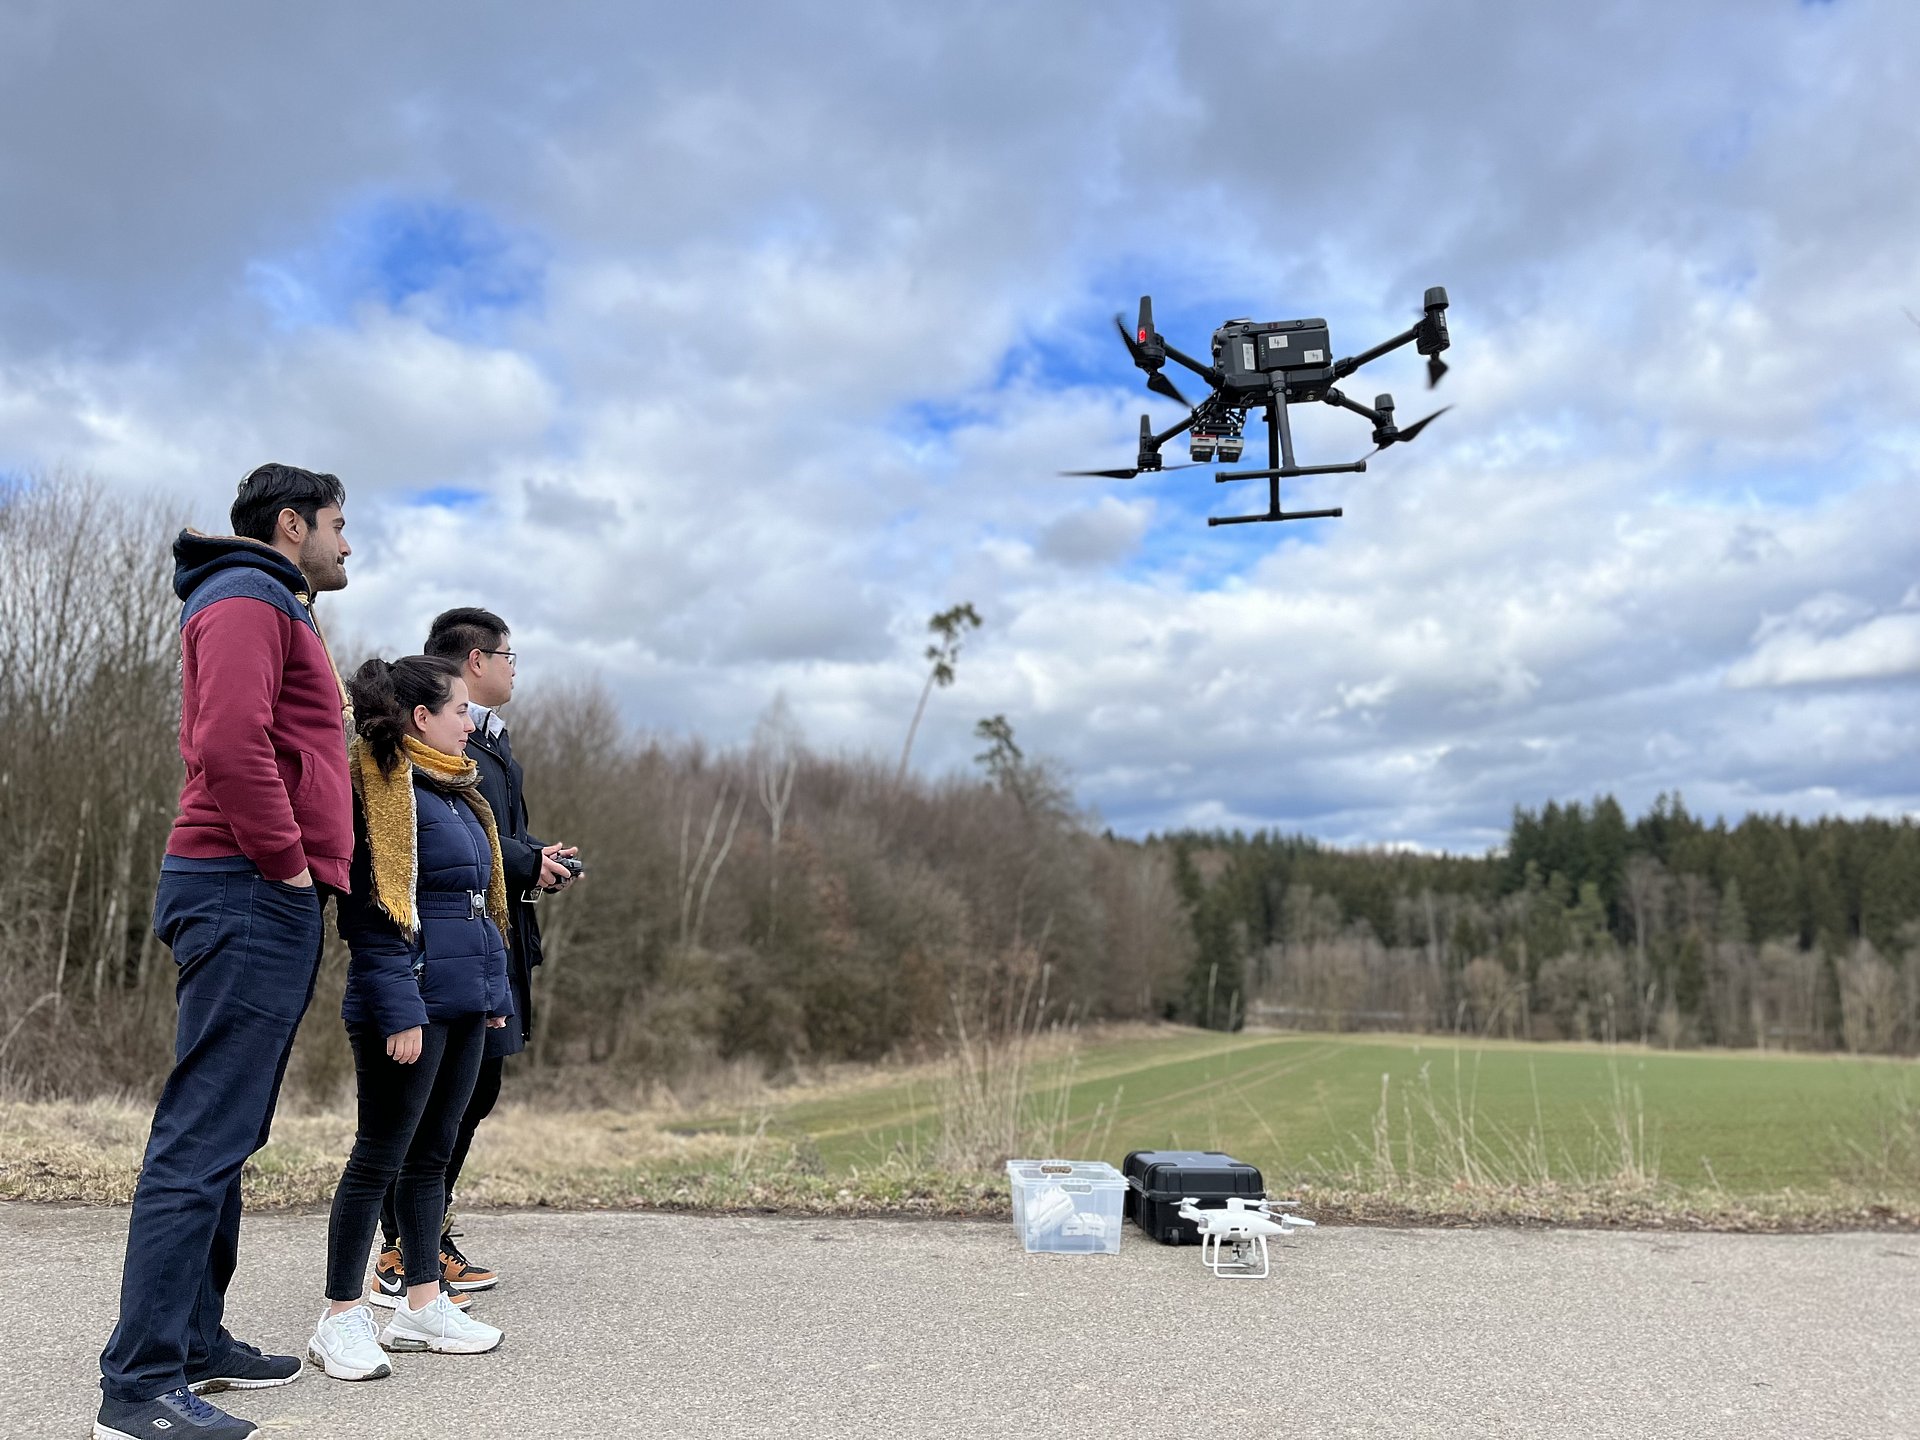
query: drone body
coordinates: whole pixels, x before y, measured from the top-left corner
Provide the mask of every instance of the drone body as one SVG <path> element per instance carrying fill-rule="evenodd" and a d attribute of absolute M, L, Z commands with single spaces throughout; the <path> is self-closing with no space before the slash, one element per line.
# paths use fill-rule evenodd
<path fill-rule="evenodd" d="M 1368 407 L 1336 390 L 1335 382 L 1392 350 L 1411 342 L 1428 358 L 1429 386 L 1435 385 L 1448 369 L 1439 355 L 1449 347 L 1444 287 L 1426 290 L 1422 318 L 1409 330 L 1355 356 L 1334 361 L 1327 322 L 1320 318 L 1270 322 L 1228 321 L 1212 335 L 1211 364 L 1204 364 L 1172 347 L 1153 328 L 1151 297 L 1141 297 L 1137 329 L 1131 334 L 1118 316 L 1115 322 L 1136 366 L 1147 373 L 1147 388 L 1184 406 L 1189 403 L 1162 371 L 1168 359 L 1192 371 L 1214 388 L 1183 420 L 1157 434 L 1143 414 L 1136 465 L 1128 469 L 1062 472 L 1120 478 L 1185 466 L 1165 466 L 1160 447 L 1184 432 L 1190 433 L 1192 463 L 1235 462 L 1241 457 L 1247 413 L 1264 408 L 1268 429 L 1268 465 L 1263 469 L 1220 472 L 1215 481 L 1266 479 L 1269 483 L 1269 510 L 1264 514 L 1209 518 L 1209 526 L 1341 516 L 1341 509 L 1283 512 L 1280 502 L 1279 480 L 1304 475 L 1365 472 L 1366 459 L 1343 464 L 1300 466 L 1295 459 L 1287 407 L 1302 403 L 1326 403 L 1371 419 L 1376 450 L 1414 439 L 1443 409 L 1402 429 L 1395 424 L 1393 397 L 1382 394 Z"/>
<path fill-rule="evenodd" d="M 1224 1208 L 1201 1208 L 1198 1199 L 1185 1198 L 1176 1213 L 1199 1228 L 1202 1263 L 1219 1278 L 1265 1278 L 1270 1270 L 1268 1239 L 1289 1237 L 1298 1228 L 1314 1228 L 1314 1222 L 1274 1208 L 1287 1203 L 1233 1196 L 1226 1198 Z M 1257 1270 L 1251 1257 L 1256 1250 L 1259 1258 Z M 1223 1255 L 1223 1246 L 1231 1253 Z"/>

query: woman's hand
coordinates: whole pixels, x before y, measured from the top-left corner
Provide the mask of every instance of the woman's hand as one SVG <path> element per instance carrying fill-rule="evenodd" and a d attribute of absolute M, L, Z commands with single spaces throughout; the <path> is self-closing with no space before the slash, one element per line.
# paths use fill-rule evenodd
<path fill-rule="evenodd" d="M 399 1064 L 411 1064 L 417 1061 L 422 1051 L 423 1034 L 422 1027 L 416 1026 L 387 1036 L 386 1049 L 390 1058 Z"/>
<path fill-rule="evenodd" d="M 505 1028 L 506 1023 L 506 1017 L 502 1016 L 489 1016 L 486 1020 L 486 1028 L 495 1029 Z"/>

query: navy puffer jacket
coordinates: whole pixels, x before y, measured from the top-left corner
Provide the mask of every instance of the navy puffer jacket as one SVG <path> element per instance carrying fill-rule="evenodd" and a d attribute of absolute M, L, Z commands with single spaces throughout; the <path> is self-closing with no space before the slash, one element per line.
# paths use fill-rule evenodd
<path fill-rule="evenodd" d="M 445 794 L 416 772 L 413 780 L 418 839 L 416 908 L 421 932 L 412 940 L 375 903 L 365 819 L 356 801 L 351 890 L 339 903 L 339 930 L 351 953 L 342 1014 L 349 1027 L 368 1027 L 386 1036 L 432 1021 L 445 1021 L 472 1015 L 509 1016 L 514 1013 L 504 938 L 483 908 L 493 863 L 485 827 L 465 799 Z"/>

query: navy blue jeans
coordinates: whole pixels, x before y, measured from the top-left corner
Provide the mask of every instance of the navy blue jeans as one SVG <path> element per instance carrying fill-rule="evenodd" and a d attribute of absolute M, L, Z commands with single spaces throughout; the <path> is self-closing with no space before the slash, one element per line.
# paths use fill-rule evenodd
<path fill-rule="evenodd" d="M 123 1276 L 119 1322 L 101 1358 L 102 1388 L 113 1399 L 137 1404 L 176 1388 L 224 1361 L 234 1340 L 223 1326 L 224 1297 L 236 1265 L 241 1211 L 240 1176 L 244 1161 L 266 1143 L 295 1032 L 312 996 L 321 953 L 324 892 L 266 880 L 253 869 L 183 869 L 170 858 L 159 879 L 154 916 L 155 934 L 171 949 L 179 970 L 176 1062 L 159 1099 L 133 1203 Z"/>

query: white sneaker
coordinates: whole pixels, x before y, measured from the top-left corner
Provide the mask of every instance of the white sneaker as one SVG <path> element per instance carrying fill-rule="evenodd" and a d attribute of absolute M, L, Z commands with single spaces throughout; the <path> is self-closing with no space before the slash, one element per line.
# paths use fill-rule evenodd
<path fill-rule="evenodd" d="M 346 1380 L 363 1380 L 385 1378 L 391 1374 L 391 1367 L 377 1342 L 377 1326 L 372 1312 L 364 1303 L 340 1314 L 323 1315 L 309 1343 L 307 1357 L 331 1377 Z"/>
<path fill-rule="evenodd" d="M 387 1291 L 383 1284 L 377 1281 L 366 1291 L 365 1304 L 386 1309 L 393 1309 L 402 1305 L 409 1288 L 403 1282 L 398 1293 Z M 440 1285 L 440 1292 L 447 1297 L 464 1313 L 471 1302 L 470 1296 L 454 1290 L 443 1280 Z"/>
<path fill-rule="evenodd" d="M 503 1331 L 465 1315 L 442 1294 L 438 1294 L 423 1309 L 413 1310 L 405 1301 L 394 1308 L 391 1319 L 378 1338 L 379 1345 L 389 1351 L 432 1351 L 437 1353 L 468 1354 L 487 1353 L 499 1347 L 504 1337 Z"/>

